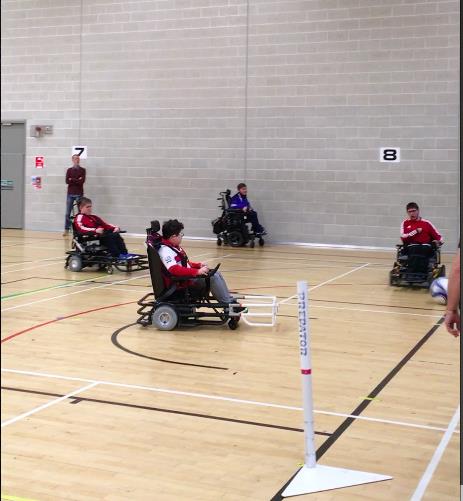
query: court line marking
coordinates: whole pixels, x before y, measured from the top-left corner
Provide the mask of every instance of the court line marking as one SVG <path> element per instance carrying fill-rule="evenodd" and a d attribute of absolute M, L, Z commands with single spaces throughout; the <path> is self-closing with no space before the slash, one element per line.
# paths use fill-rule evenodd
<path fill-rule="evenodd" d="M 142 275 L 138 275 L 138 276 L 112 282 L 109 284 L 104 284 L 76 291 L 69 293 L 42 299 L 28 303 L 17 305 L 12 307 L 6 308 L 0 310 L 2 312 L 9 311 L 25 307 L 44 302 L 51 301 L 51 300 L 69 296 L 72 295 L 107 287 L 114 284 L 127 282 L 133 280 L 149 277 L 151 274 L 146 274 Z M 209 260 L 222 259 L 228 256 L 226 255 L 225 256 L 213 257 Z M 196 258 L 201 257 L 211 253 L 205 253 L 194 257 Z"/>
<path fill-rule="evenodd" d="M 2 275 L 12 273 L 19 273 L 25 271 L 31 270 L 32 269 L 36 270 L 37 269 L 54 265 L 59 265 L 63 266 L 64 261 L 58 261 L 47 264 L 45 264 L 41 266 L 34 266 L 26 268 L 11 270 L 4 272 L 2 272 Z M 40 262 L 42 261 L 37 261 Z"/>
<path fill-rule="evenodd" d="M 444 434 L 431 459 L 418 485 L 411 498 L 411 501 L 420 501 L 422 498 L 433 475 L 452 436 L 454 432 L 460 417 L 460 406 L 458 406 Z"/>
<path fill-rule="evenodd" d="M 379 310 L 364 309 L 352 308 L 339 307 L 318 305 L 311 305 L 311 308 L 315 308 L 330 309 L 352 311 L 378 313 L 397 315 L 405 315 L 427 317 L 435 318 L 439 318 L 443 315 L 439 314 L 435 315 L 427 314 L 423 314 L 404 312 L 387 311 Z M 114 288 L 108 287 L 107 290 L 122 292 L 127 292 L 136 293 L 139 295 L 142 291 L 138 290 L 121 288 Z M 297 306 L 297 303 L 284 303 L 288 306 Z M 394 308 L 394 305 L 389 307 Z"/>
<path fill-rule="evenodd" d="M 63 284 L 60 284 L 55 286 L 45 287 L 38 289 L 27 291 L 22 291 L 9 294 L 10 295 L 1 296 L 0 299 L 2 301 L 14 299 L 28 295 L 32 295 L 47 291 L 56 289 L 61 288 L 71 287 L 78 284 L 96 280 L 103 278 L 107 278 L 107 274 L 103 275 L 100 275 L 96 277 L 87 279 L 77 280 L 68 281 Z"/>
<path fill-rule="evenodd" d="M 371 263 L 365 263 L 365 264 L 350 270 L 349 271 L 334 277 L 328 280 L 309 288 L 308 290 L 311 291 L 316 289 L 322 286 L 332 282 L 338 279 L 348 275 L 366 267 Z M 298 294 L 295 294 L 279 302 L 278 305 L 284 304 L 292 299 L 296 298 Z"/>
<path fill-rule="evenodd" d="M 71 392 L 63 396 L 53 400 L 31 410 L 17 416 L 1 423 L 1 428 L 3 428 L 18 421 L 58 403 L 68 398 L 94 387 L 99 384 L 97 381 L 95 381 L 87 385 Z"/>
<path fill-rule="evenodd" d="M 2 265 L 4 267 L 20 266 L 20 265 L 28 263 L 29 264 L 34 263 L 38 263 L 48 261 L 58 260 L 63 258 L 63 254 L 59 255 L 58 255 L 46 258 L 34 260 L 32 261 L 26 261 Z"/>
<path fill-rule="evenodd" d="M 95 380 L 84 378 L 57 375 L 53 374 L 4 368 L 2 366 L 1 372 L 39 377 L 91 383 L 133 389 L 137 389 L 159 393 L 216 400 L 249 405 L 282 409 L 288 410 L 303 411 L 302 407 L 293 406 L 235 398 L 215 395 L 162 388 L 113 382 L 104 380 Z M 315 413 L 334 416 L 345 417 L 362 420 L 402 426 L 423 429 L 438 431 L 445 431 L 445 428 L 393 420 L 353 415 L 328 411 L 314 410 Z"/>

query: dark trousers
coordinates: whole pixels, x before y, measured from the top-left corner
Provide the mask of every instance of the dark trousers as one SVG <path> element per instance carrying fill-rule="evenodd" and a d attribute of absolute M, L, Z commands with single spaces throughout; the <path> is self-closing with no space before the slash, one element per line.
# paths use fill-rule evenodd
<path fill-rule="evenodd" d="M 71 226 L 70 216 L 73 208 L 74 201 L 78 201 L 81 197 L 81 195 L 69 195 L 68 193 L 66 202 L 65 223 L 65 227 L 64 225 L 65 230 L 69 230 Z"/>
<path fill-rule="evenodd" d="M 121 254 L 127 254 L 127 249 L 124 241 L 119 233 L 109 233 L 109 232 L 99 237 L 101 243 L 108 248 L 108 250 L 113 257 L 117 257 Z"/>
<path fill-rule="evenodd" d="M 264 230 L 261 224 L 259 223 L 257 211 L 251 210 L 246 213 L 247 220 L 252 224 L 252 229 L 254 233 L 260 233 Z"/>

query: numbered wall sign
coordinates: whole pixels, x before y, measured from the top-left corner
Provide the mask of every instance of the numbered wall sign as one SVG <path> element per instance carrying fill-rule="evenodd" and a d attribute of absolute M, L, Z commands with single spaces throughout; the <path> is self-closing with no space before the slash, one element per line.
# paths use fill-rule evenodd
<path fill-rule="evenodd" d="M 86 159 L 87 157 L 87 146 L 79 145 L 77 146 L 73 146 L 72 151 L 72 155 L 77 155 L 82 159 Z"/>
<path fill-rule="evenodd" d="M 36 156 L 35 159 L 35 164 L 36 168 L 40 169 L 44 168 L 44 157 L 42 156 Z"/>
<path fill-rule="evenodd" d="M 396 163 L 400 162 L 400 148 L 388 147 L 383 147 L 385 148 L 380 148 L 380 162 L 391 162 Z"/>

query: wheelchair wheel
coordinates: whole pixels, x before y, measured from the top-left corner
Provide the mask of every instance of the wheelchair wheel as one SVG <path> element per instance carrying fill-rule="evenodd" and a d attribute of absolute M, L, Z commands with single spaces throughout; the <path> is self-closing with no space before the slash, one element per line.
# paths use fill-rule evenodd
<path fill-rule="evenodd" d="M 217 246 L 221 246 L 222 244 L 222 240 L 218 238 L 217 241 Z"/>
<path fill-rule="evenodd" d="M 264 246 L 265 242 L 263 238 L 259 238 L 259 246 L 262 246 L 260 247 Z"/>
<path fill-rule="evenodd" d="M 108 265 L 106 268 L 107 275 L 108 274 L 113 274 L 113 272 L 114 270 L 112 265 Z"/>
<path fill-rule="evenodd" d="M 250 248 L 254 248 L 255 246 L 255 241 L 253 240 L 252 239 L 249 243 Z"/>
<path fill-rule="evenodd" d="M 77 255 L 72 255 L 74 256 L 71 256 L 68 262 L 68 266 L 69 270 L 74 272 L 78 272 L 82 270 L 83 265 L 81 257 Z"/>
<path fill-rule="evenodd" d="M 230 319 L 228 322 L 228 326 L 230 330 L 235 330 L 238 328 L 239 324 L 239 320 L 235 318 L 230 318 Z"/>
<path fill-rule="evenodd" d="M 161 305 L 153 312 L 152 317 L 152 325 L 161 330 L 167 331 L 172 330 L 177 326 L 178 320 L 178 316 L 175 310 L 171 307 L 167 305 Z"/>
<path fill-rule="evenodd" d="M 242 235 L 239 231 L 233 231 L 228 234 L 228 240 L 229 244 L 233 247 L 239 247 L 243 245 L 244 241 L 244 239 Z"/>

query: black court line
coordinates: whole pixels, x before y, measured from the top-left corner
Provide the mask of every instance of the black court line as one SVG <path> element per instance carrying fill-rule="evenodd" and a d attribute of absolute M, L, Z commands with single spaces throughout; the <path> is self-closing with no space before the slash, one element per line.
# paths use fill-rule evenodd
<path fill-rule="evenodd" d="M 325 299 L 315 299 L 311 298 L 310 302 L 320 302 L 341 304 L 345 304 L 367 306 L 373 306 L 389 308 L 402 309 L 407 309 L 427 311 L 433 311 L 439 313 L 442 311 L 434 308 L 427 308 L 407 306 L 395 305 L 378 304 L 374 303 L 354 302 L 333 300 Z M 289 299 L 285 296 L 275 296 L 279 299 Z M 292 298 L 296 300 L 296 297 Z"/>
<path fill-rule="evenodd" d="M 144 358 L 165 363 L 186 366 L 204 368 L 208 369 L 223 370 L 230 370 L 226 367 L 205 365 L 199 364 L 189 363 L 176 361 L 172 360 L 153 357 L 136 352 L 127 348 L 120 344 L 118 340 L 118 335 L 124 330 L 132 326 L 137 325 L 137 321 L 120 328 L 113 333 L 111 337 L 111 341 L 114 346 L 119 349 L 133 355 Z M 147 329 L 148 327 L 144 328 Z"/>
<path fill-rule="evenodd" d="M 83 402 L 97 403 L 116 406 L 147 410 L 164 413 L 174 414 L 228 422 L 276 429 L 288 431 L 303 432 L 304 429 L 266 423 L 230 418 L 225 417 L 170 409 L 147 406 L 114 401 L 90 398 L 82 397 L 71 397 L 68 397 L 70 404 L 76 404 Z M 64 395 L 55 393 L 11 387 L 7 386 L 1 386 L 1 390 L 5 390 L 40 395 L 58 397 L 63 397 Z M 318 435 L 328 436 L 332 435 L 327 432 L 314 432 Z"/>
<path fill-rule="evenodd" d="M 371 404 L 373 400 L 387 385 L 428 340 L 436 331 L 444 321 L 445 317 L 441 317 L 438 321 L 398 363 L 363 400 L 349 415 L 358 416 Z M 317 449 L 316 454 L 317 461 L 321 458 L 350 426 L 356 419 L 355 417 L 348 417 L 342 422 L 325 442 Z M 294 474 L 276 494 L 271 499 L 271 501 L 283 501 L 282 493 L 300 470 L 299 468 Z"/>

